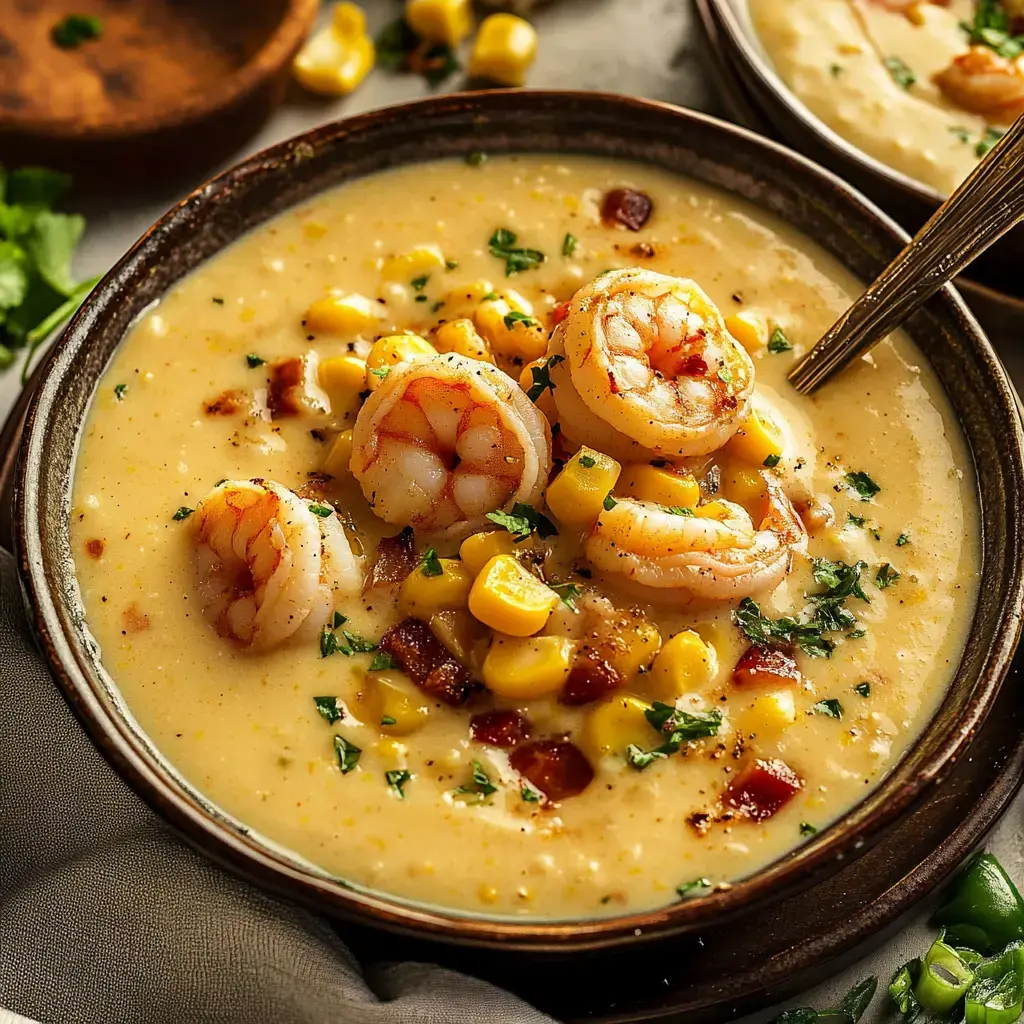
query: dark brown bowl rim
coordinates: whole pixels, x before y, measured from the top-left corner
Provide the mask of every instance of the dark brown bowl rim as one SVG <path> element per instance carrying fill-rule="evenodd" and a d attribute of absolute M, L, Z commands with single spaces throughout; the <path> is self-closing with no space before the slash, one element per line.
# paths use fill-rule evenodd
<path fill-rule="evenodd" d="M 118 118 L 116 122 L 103 122 L 85 129 L 75 118 L 57 116 L 44 119 L 30 113 L 20 114 L 6 110 L 0 133 L 21 132 L 53 140 L 111 140 L 140 135 L 149 135 L 203 121 L 240 101 L 282 70 L 290 62 L 309 33 L 319 10 L 319 0 L 287 0 L 286 7 L 273 30 L 257 51 L 243 64 L 200 93 L 184 93 L 176 103 L 162 105 L 158 110 Z"/>
<path fill-rule="evenodd" d="M 937 207 L 947 198 L 937 190 L 886 164 L 862 150 L 844 138 L 815 115 L 783 81 L 779 75 L 756 48 L 742 26 L 730 0 L 704 0 L 733 47 L 742 57 L 749 71 L 753 74 L 761 88 L 775 96 L 785 107 L 789 114 L 803 124 L 817 136 L 821 144 L 842 158 L 856 162 L 869 172 L 884 179 L 916 199 Z M 737 0 L 747 5 L 749 0 Z"/>
<path fill-rule="evenodd" d="M 46 414 L 54 411 L 63 365 L 85 341 L 91 307 L 107 300 L 152 235 L 187 211 L 192 217 L 211 197 L 232 189 L 232 184 L 332 137 L 370 132 L 394 119 L 428 119 L 450 113 L 501 113 L 511 101 L 527 112 L 532 104 L 577 103 L 616 108 L 623 113 L 668 115 L 682 127 L 696 123 L 758 148 L 816 178 L 891 236 L 895 252 L 908 237 L 893 221 L 836 176 L 778 144 L 707 115 L 663 103 L 608 93 L 532 90 L 510 96 L 504 91 L 472 92 L 424 99 L 380 109 L 325 125 L 258 152 L 204 184 L 161 218 L 102 280 L 47 357 L 40 385 L 29 405 L 15 488 L 16 550 L 30 618 L 52 672 L 70 704 L 105 757 L 142 798 L 208 856 L 266 888 L 335 914 L 407 934 L 464 944 L 557 953 L 597 949 L 689 931 L 779 899 L 871 848 L 890 826 L 910 812 L 966 749 L 999 689 L 1017 642 L 1024 599 L 1024 574 L 1017 564 L 984 664 L 955 732 L 912 778 L 879 803 L 885 780 L 850 812 L 805 845 L 730 888 L 654 910 L 602 919 L 564 921 L 500 918 L 411 904 L 400 898 L 353 888 L 338 880 L 301 869 L 200 805 L 163 769 L 139 733 L 112 711 L 107 693 L 77 656 L 64 634 L 74 628 L 46 576 L 42 558 L 48 529 L 41 520 L 34 474 L 46 432 Z M 987 339 L 954 289 L 946 285 L 931 302 L 941 302 L 996 386 L 992 401 L 1011 413 L 1012 436 L 1007 438 L 1012 480 L 1020 490 L 1024 473 L 1024 438 L 1013 392 Z"/>

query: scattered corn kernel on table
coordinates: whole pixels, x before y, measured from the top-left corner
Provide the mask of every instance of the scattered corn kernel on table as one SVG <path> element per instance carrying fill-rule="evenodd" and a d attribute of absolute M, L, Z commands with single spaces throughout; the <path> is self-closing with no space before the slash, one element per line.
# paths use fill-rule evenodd
<path fill-rule="evenodd" d="M 525 80 L 529 87 L 596 89 L 624 92 L 719 113 L 711 79 L 700 58 L 701 43 L 688 2 L 681 0 L 559 0 L 542 6 L 532 17 L 539 36 L 539 53 Z M 412 99 L 433 91 L 422 76 L 392 73 L 378 68 L 348 97 L 336 100 L 317 99 L 294 87 L 285 105 L 247 148 L 255 150 L 323 122 L 387 104 Z M 93 199 L 85 209 L 90 224 L 75 267 L 79 278 L 104 272 L 156 217 L 196 183 L 183 180 L 171 188 L 108 200 Z M 895 966 L 926 948 L 933 935 L 925 925 L 928 908 L 920 908 L 884 946 L 858 962 L 853 955 L 835 964 L 837 975 L 829 982 L 787 1005 L 832 1006 L 853 983 L 874 972 L 885 984 Z M 1024 801 L 1018 800 L 988 843 L 1014 879 L 1024 879 L 1024 851 L 1021 840 L 1021 817 Z M 365 0 L 369 34 L 374 35 L 400 12 L 400 5 L 386 0 Z M 0 407 L 7 411 L 21 388 L 15 370 L 0 378 Z M 458 89 L 466 82 L 461 72 L 454 73 L 439 88 Z M 883 1001 L 877 998 L 865 1021 L 881 1019 Z M 750 1020 L 767 1020 L 774 1012 L 767 1007 Z M 1024 383 L 1024 361 L 1010 367 Z M 458 953 L 448 953 L 448 962 L 458 965 Z"/>

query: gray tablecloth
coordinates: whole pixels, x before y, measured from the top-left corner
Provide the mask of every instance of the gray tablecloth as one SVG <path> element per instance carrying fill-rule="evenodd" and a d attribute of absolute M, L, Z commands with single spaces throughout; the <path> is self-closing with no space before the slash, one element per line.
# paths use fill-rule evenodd
<path fill-rule="evenodd" d="M 324 920 L 295 906 L 271 898 L 214 866 L 179 840 L 112 771 L 91 744 L 58 693 L 29 637 L 12 558 L 0 551 L 0 976 L 0 1024 L 18 1020 L 11 1012 L 50 1024 L 271 1024 L 415 1024 L 544 1022 L 550 1019 L 514 997 L 476 979 L 427 964 L 361 964 Z"/>

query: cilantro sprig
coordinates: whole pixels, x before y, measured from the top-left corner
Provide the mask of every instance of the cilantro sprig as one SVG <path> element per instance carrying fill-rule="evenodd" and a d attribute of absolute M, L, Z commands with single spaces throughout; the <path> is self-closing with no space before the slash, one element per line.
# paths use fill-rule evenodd
<path fill-rule="evenodd" d="M 523 541 L 535 532 L 541 540 L 557 535 L 558 531 L 550 519 L 528 504 L 519 502 L 514 504 L 511 513 L 498 510 L 487 514 L 486 518 L 497 525 L 504 528 L 512 535 L 515 542 Z"/>
<path fill-rule="evenodd" d="M 517 234 L 506 228 L 498 228 L 493 233 L 488 242 L 489 250 L 492 256 L 505 261 L 505 272 L 507 277 L 538 266 L 545 261 L 546 257 L 541 251 L 535 249 L 516 246 Z"/>
<path fill-rule="evenodd" d="M 689 712 L 655 700 L 652 706 L 643 713 L 651 726 L 665 740 L 660 746 L 646 751 L 632 743 L 626 750 L 626 761 L 637 770 L 643 770 L 657 760 L 664 759 L 675 753 L 687 742 L 716 735 L 722 722 L 722 711 L 716 710 Z"/>

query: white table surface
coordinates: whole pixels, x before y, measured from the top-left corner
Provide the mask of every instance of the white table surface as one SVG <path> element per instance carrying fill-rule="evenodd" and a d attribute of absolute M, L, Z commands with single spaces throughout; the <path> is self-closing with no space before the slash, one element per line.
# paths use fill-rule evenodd
<path fill-rule="evenodd" d="M 721 113 L 709 71 L 702 66 L 700 51 L 703 45 L 688 0 L 557 0 L 534 16 L 540 38 L 539 54 L 528 81 L 534 87 L 609 90 L 673 102 L 713 113 Z M 170 187 L 88 203 L 84 209 L 90 221 L 74 265 L 80 277 L 104 273 L 157 217 L 200 182 L 186 179 Z M 223 166 L 253 151 L 330 120 L 431 93 L 420 77 L 376 72 L 352 97 L 336 100 L 310 100 L 294 93 L 258 135 Z M 878 975 L 883 989 L 896 965 L 924 951 L 934 935 L 925 923 L 932 904 L 928 901 L 909 915 L 904 930 L 871 955 L 858 962 L 840 961 L 837 974 L 828 982 L 785 1005 L 832 1006 L 846 989 L 872 972 Z M 986 843 L 1016 880 L 1024 881 L 1024 799 L 1018 799 Z M 362 0 L 374 31 L 400 13 L 400 4 L 381 0 Z M 6 414 L 21 388 L 16 370 L 0 376 L 0 413 Z M 879 995 L 864 1019 L 866 1024 L 883 1018 L 884 1000 Z M 769 1019 L 775 1011 L 767 1009 L 747 1019 L 751 1024 Z M 445 86 L 456 89 L 462 78 L 454 76 Z"/>

